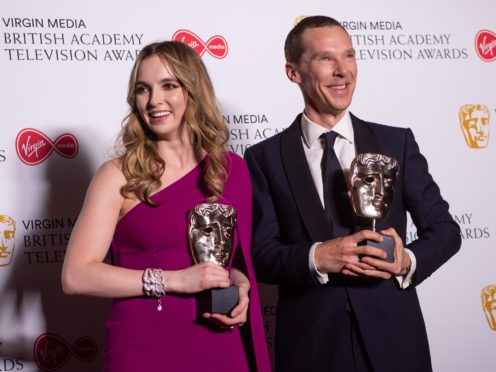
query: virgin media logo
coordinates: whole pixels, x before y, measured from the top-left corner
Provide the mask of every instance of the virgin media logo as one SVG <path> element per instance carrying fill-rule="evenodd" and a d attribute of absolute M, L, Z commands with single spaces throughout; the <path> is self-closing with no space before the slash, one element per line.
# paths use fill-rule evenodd
<path fill-rule="evenodd" d="M 496 35 L 494 32 L 487 30 L 482 30 L 477 33 L 475 40 L 475 44 L 476 50 L 478 55 L 483 61 L 488 62 L 494 61 L 496 58 Z"/>
<path fill-rule="evenodd" d="M 172 40 L 183 42 L 191 47 L 201 56 L 206 52 L 207 52 L 215 58 L 222 59 L 227 55 L 228 51 L 228 47 L 227 42 L 225 38 L 219 35 L 211 36 L 205 43 L 198 35 L 188 30 L 182 29 L 177 31 L 176 31 L 172 37 Z"/>
<path fill-rule="evenodd" d="M 47 333 L 38 337 L 33 347 L 34 359 L 39 368 L 43 371 L 48 372 L 54 371 L 61 368 L 71 357 L 73 355 L 81 361 L 87 363 L 91 362 L 96 358 L 97 352 L 97 347 L 96 343 L 91 337 L 87 336 L 79 338 L 73 345 L 69 345 L 64 339 L 57 335 L 51 333 Z"/>
<path fill-rule="evenodd" d="M 31 165 L 35 165 L 40 163 L 47 159 L 53 151 L 57 152 L 60 156 L 67 158 L 74 158 L 78 152 L 78 143 L 76 139 L 72 134 L 67 133 L 60 135 L 53 143 L 43 132 L 30 128 L 26 128 L 19 132 L 16 138 L 16 151 L 19 158 L 26 164 Z"/>

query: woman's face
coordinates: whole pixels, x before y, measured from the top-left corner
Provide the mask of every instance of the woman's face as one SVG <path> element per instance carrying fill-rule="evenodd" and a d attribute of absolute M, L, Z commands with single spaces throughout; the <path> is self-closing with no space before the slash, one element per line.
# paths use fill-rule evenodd
<path fill-rule="evenodd" d="M 183 89 L 167 65 L 156 55 L 152 55 L 142 61 L 138 69 L 137 78 L 135 86 L 136 104 L 141 117 L 149 129 L 160 139 L 174 139 L 174 137 L 180 136 L 185 127 L 184 122 L 184 115 L 187 105 L 187 99 Z"/>

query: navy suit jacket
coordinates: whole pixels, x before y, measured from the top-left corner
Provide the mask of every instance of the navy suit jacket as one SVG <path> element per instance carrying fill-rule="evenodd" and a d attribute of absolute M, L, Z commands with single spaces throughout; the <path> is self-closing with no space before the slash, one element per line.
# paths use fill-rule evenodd
<path fill-rule="evenodd" d="M 457 252 L 461 243 L 459 227 L 448 212 L 448 203 L 442 199 L 439 189 L 429 173 L 426 159 L 421 154 L 411 130 L 364 122 L 351 114 L 357 153 L 374 152 L 393 157 L 399 161 L 400 169 L 390 210 L 385 218 L 377 221 L 377 231 L 393 226 L 405 243 L 408 211 L 417 228 L 418 238 L 407 246 L 416 255 L 417 265 L 413 285 L 407 289 L 400 289 L 395 278 L 388 280 L 349 277 L 338 274 L 329 274 L 329 283 L 322 285 L 316 282 L 309 268 L 309 250 L 313 243 L 333 238 L 330 234 L 324 210 L 315 187 L 303 149 L 299 115 L 288 129 L 248 149 L 244 155 L 252 176 L 254 217 L 252 252 L 254 267 L 259 281 L 279 285 L 279 296 L 276 331 L 276 368 L 281 371 L 328 371 L 334 352 L 339 345 L 342 320 L 351 305 L 373 369 L 380 372 L 431 371 L 431 364 L 426 331 L 415 287 Z M 355 231 L 371 227 L 368 222 L 365 226 L 357 218 Z"/>

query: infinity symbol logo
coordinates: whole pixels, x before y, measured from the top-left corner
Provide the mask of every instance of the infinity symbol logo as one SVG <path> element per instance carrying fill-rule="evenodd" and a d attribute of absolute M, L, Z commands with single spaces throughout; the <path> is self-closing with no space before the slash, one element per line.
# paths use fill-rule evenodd
<path fill-rule="evenodd" d="M 34 358 L 36 363 L 40 369 L 46 372 L 54 371 L 62 367 L 70 358 L 72 354 L 81 361 L 87 363 L 91 362 L 96 358 L 97 352 L 97 346 L 95 341 L 89 336 L 85 336 L 78 339 L 72 346 L 59 336 L 51 333 L 47 333 L 38 337 L 34 345 Z"/>
<path fill-rule="evenodd" d="M 35 165 L 40 163 L 47 159 L 53 151 L 66 158 L 74 158 L 78 151 L 78 143 L 76 139 L 72 134 L 67 133 L 60 135 L 53 143 L 43 132 L 30 128 L 22 129 L 16 137 L 16 151 L 20 159 L 26 164 L 31 165 Z"/>
<path fill-rule="evenodd" d="M 208 42 L 203 42 L 201 38 L 197 35 L 189 30 L 183 29 L 176 31 L 172 37 L 172 40 L 182 42 L 192 47 L 201 57 L 206 51 L 215 58 L 222 59 L 226 56 L 228 51 L 228 47 L 227 42 L 225 38 L 219 35 L 213 36 L 206 41 Z"/>
<path fill-rule="evenodd" d="M 482 30 L 477 33 L 475 40 L 475 45 L 478 56 L 485 62 L 490 62 L 496 59 L 496 35 L 494 32 L 487 30 Z"/>

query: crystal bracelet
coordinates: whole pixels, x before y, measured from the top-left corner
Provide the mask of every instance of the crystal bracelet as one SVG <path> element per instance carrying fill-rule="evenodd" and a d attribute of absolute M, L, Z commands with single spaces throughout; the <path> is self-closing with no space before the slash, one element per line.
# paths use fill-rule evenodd
<path fill-rule="evenodd" d="M 160 311 L 162 310 L 162 304 L 161 297 L 166 295 L 166 287 L 165 278 L 163 270 L 159 269 L 154 269 L 148 268 L 144 270 L 142 281 L 143 281 L 143 291 L 145 295 L 152 297 L 157 297 L 157 310 Z"/>

